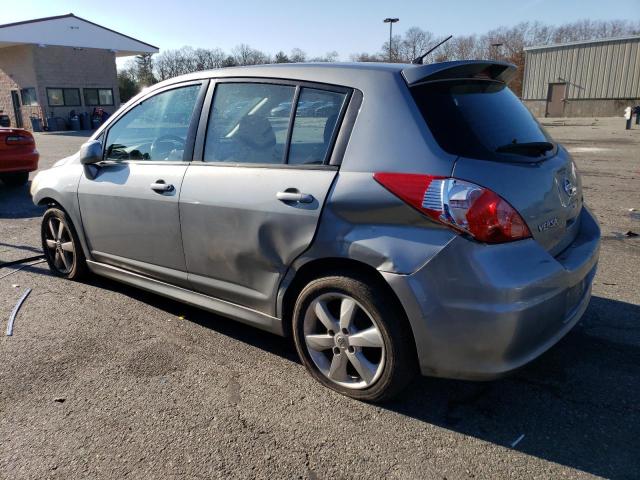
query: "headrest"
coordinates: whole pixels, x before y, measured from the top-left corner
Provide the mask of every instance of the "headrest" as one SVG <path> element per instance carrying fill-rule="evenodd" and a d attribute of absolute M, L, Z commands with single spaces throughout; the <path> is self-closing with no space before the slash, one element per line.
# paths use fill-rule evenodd
<path fill-rule="evenodd" d="M 253 115 L 249 115 L 242 118 L 240 121 L 237 133 L 234 135 L 237 139 L 248 145 L 259 149 L 275 145 L 276 141 L 276 137 L 270 122 L 264 117 Z"/>

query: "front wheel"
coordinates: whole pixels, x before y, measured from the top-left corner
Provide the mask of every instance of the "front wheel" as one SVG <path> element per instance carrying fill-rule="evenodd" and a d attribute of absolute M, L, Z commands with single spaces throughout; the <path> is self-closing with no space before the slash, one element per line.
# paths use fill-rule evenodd
<path fill-rule="evenodd" d="M 57 276 L 73 280 L 81 278 L 86 272 L 86 264 L 85 257 L 78 238 L 73 226 L 68 216 L 63 210 L 56 208 L 49 208 L 45 213 L 42 220 L 41 229 L 42 244 L 45 257 L 52 273 Z"/>
<path fill-rule="evenodd" d="M 412 337 L 405 317 L 383 286 L 357 275 L 348 274 L 320 278 L 309 283 L 299 295 L 293 312 L 293 331 L 296 348 L 303 363 L 312 376 L 325 386 L 345 395 L 362 401 L 379 402 L 393 398 L 407 385 L 415 373 L 416 360 Z"/>

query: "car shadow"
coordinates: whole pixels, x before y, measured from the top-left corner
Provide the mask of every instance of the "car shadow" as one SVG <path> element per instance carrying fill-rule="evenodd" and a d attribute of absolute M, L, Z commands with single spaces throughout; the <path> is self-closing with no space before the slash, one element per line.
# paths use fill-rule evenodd
<path fill-rule="evenodd" d="M 28 245 L 18 245 L 4 242 L 0 241 L 0 247 L 7 247 L 11 249 L 22 250 L 22 251 L 31 252 L 37 254 L 42 254 L 42 249 L 40 248 Z"/>
<path fill-rule="evenodd" d="M 466 382 L 422 377 L 416 380 L 403 398 L 384 407 L 390 410 L 438 426 L 593 474 L 610 478 L 636 478 L 640 469 L 640 443 L 637 436 L 640 429 L 640 306 L 594 296 L 582 320 L 564 339 L 538 359 L 509 377 L 491 382 Z"/>
<path fill-rule="evenodd" d="M 40 132 L 36 135 L 49 136 L 56 136 L 77 137 L 84 137 L 89 138 L 96 130 L 78 130 L 76 131 L 70 130 L 66 131 L 60 131 Z"/>
<path fill-rule="evenodd" d="M 42 216 L 44 211 L 44 207 L 34 205 L 30 193 L 30 181 L 26 185 L 18 186 L 9 186 L 0 181 L 0 219 L 22 219 L 38 217 Z"/>
<path fill-rule="evenodd" d="M 534 362 L 504 379 L 488 382 L 474 382 L 418 377 L 397 400 L 384 404 L 382 408 L 430 424 L 599 476 L 614 478 L 636 478 L 640 467 L 640 443 L 637 438 L 640 426 L 640 306 L 594 296 L 583 319 L 565 338 Z M 112 290 L 177 316 L 183 315 L 187 320 L 294 362 L 299 362 L 291 341 L 151 293 L 92 275 L 85 282 L 96 287 Z M 26 266 L 26 271 L 48 275 L 46 266 Z"/>
<path fill-rule="evenodd" d="M 83 282 L 95 287 L 109 289 L 131 298 L 154 306 L 176 317 L 182 316 L 189 321 L 237 340 L 294 362 L 300 363 L 291 340 L 241 323 L 174 300 L 102 277 L 91 275 Z"/>

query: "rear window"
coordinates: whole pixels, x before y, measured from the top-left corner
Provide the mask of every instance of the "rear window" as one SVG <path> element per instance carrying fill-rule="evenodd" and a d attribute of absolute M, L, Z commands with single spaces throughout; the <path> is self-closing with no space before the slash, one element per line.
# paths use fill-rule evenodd
<path fill-rule="evenodd" d="M 523 154 L 523 151 L 507 154 L 503 152 L 515 144 L 548 144 L 551 140 L 531 114 L 521 102 L 505 84 L 486 80 L 458 80 L 434 82 L 416 86 L 411 88 L 413 96 L 428 126 L 441 148 L 447 152 L 455 155 L 481 159 L 507 159 L 515 154 Z M 553 150 L 541 148 L 534 151 L 536 157 L 554 154 Z"/>

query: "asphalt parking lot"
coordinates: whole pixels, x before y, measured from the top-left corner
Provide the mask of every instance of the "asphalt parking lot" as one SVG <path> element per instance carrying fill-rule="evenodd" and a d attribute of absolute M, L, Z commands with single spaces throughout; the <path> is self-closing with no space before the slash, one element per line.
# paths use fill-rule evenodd
<path fill-rule="evenodd" d="M 44 263 L 30 266 L 5 277 L 15 266 L 0 268 L 0 478 L 314 478 L 440 478 L 639 478 L 640 459 L 640 238 L 625 235 L 629 230 L 640 234 L 640 128 L 625 132 L 623 119 L 544 120 L 549 132 L 572 152 L 583 177 L 585 199 L 600 220 L 603 237 L 600 264 L 589 309 L 577 327 L 545 355 L 513 376 L 495 382 L 475 383 L 425 378 L 416 379 L 402 399 L 382 407 L 355 402 L 323 388 L 307 376 L 291 345 L 285 340 L 148 293 L 93 276 L 81 284 L 51 277 Z M 40 254 L 39 219 L 43 210 L 30 204 L 28 188 L 9 189 L 0 183 L 0 263 Z M 71 134 L 36 134 L 43 168 L 76 150 L 86 137 Z M 13 337 L 4 336 L 7 318 L 25 288 L 34 289 L 18 314 Z"/>

